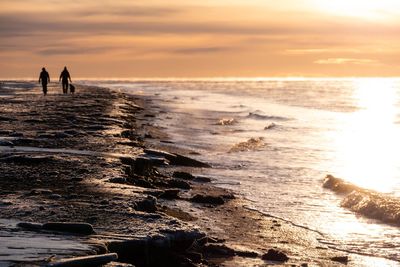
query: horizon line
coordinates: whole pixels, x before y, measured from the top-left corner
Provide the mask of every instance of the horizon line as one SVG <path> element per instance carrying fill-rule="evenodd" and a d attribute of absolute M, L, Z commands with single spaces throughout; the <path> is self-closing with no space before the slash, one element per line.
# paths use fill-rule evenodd
<path fill-rule="evenodd" d="M 75 78 L 72 80 L 81 81 L 207 81 L 205 80 L 214 81 L 257 81 L 280 80 L 294 80 L 292 81 L 301 80 L 343 80 L 366 79 L 400 79 L 400 76 L 323 76 L 319 77 L 311 76 L 259 76 L 255 77 L 243 76 L 224 76 L 216 77 L 218 76 L 206 77 L 158 77 L 153 77 L 97 77 L 81 77 Z M 9 81 L 36 81 L 38 78 L 29 77 L 19 78 L 14 77 L 4 78 L 0 77 L 0 82 Z M 59 81 L 56 79 L 57 83 Z"/>

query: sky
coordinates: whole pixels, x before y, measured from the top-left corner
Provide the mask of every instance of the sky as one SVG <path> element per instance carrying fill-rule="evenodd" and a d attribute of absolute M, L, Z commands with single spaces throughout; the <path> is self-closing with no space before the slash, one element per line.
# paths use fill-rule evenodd
<path fill-rule="evenodd" d="M 37 77 L 42 67 L 46 67 L 52 76 L 58 76 L 64 66 L 68 67 L 73 77 L 86 78 L 183 77 L 362 77 L 400 76 L 400 1 L 392 0 L 206 0 L 199 1 L 187 0 L 24 0 L 0 0 L 0 79 Z"/>

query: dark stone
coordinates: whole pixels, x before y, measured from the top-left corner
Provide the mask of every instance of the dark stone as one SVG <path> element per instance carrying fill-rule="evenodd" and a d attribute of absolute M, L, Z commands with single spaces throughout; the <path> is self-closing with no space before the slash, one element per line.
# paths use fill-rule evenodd
<path fill-rule="evenodd" d="M 180 198 L 178 194 L 180 193 L 180 190 L 176 189 L 168 189 L 166 190 L 159 195 L 158 197 L 166 199 L 178 199 Z"/>
<path fill-rule="evenodd" d="M 127 183 L 127 179 L 123 177 L 113 177 L 115 178 L 110 178 L 108 181 L 112 183 L 116 183 L 123 184 Z"/>
<path fill-rule="evenodd" d="M 135 163 L 135 159 L 131 157 L 120 157 L 120 161 L 124 164 L 129 165 L 134 165 Z"/>
<path fill-rule="evenodd" d="M 4 140 L 0 140 L 0 146 L 14 146 L 14 144 L 10 141 Z"/>
<path fill-rule="evenodd" d="M 58 194 L 51 194 L 47 197 L 50 199 L 53 199 L 54 200 L 62 198 L 62 196 Z"/>
<path fill-rule="evenodd" d="M 203 251 L 205 254 L 212 255 L 230 257 L 232 257 L 236 255 L 235 251 L 233 249 L 226 246 L 222 244 L 206 244 L 208 245 L 204 246 Z"/>
<path fill-rule="evenodd" d="M 252 251 L 235 251 L 236 255 L 240 257 L 251 258 L 256 258 L 260 255 L 256 252 Z"/>
<path fill-rule="evenodd" d="M 226 199 L 235 199 L 235 198 L 234 194 L 225 194 L 220 196 L 223 198 Z"/>
<path fill-rule="evenodd" d="M 37 136 L 38 138 L 43 139 L 49 139 L 54 138 L 54 135 L 53 134 L 49 134 L 45 133 L 46 134 L 41 134 Z"/>
<path fill-rule="evenodd" d="M 332 257 L 331 260 L 337 262 L 344 263 L 342 264 L 347 264 L 349 260 L 348 257 L 349 256 L 335 256 L 337 257 Z"/>
<path fill-rule="evenodd" d="M 11 132 L 13 133 L 9 134 L 9 136 L 14 137 L 23 137 L 24 136 L 23 133 L 15 132 Z"/>
<path fill-rule="evenodd" d="M 185 166 L 194 167 L 205 167 L 207 168 L 212 167 L 209 164 L 198 161 L 194 159 L 177 154 L 175 154 L 159 150 L 147 149 L 143 150 L 146 154 L 164 157 L 166 159 L 173 165 Z"/>
<path fill-rule="evenodd" d="M 194 182 L 203 183 L 210 183 L 212 181 L 211 178 L 200 176 L 196 176 L 193 180 Z"/>
<path fill-rule="evenodd" d="M 134 132 L 131 130 L 125 130 L 120 133 L 121 137 L 126 138 L 130 138 L 134 136 Z"/>
<path fill-rule="evenodd" d="M 11 155 L 13 156 L 9 156 L 1 158 L 0 157 L 0 161 L 26 165 L 32 165 L 44 163 L 47 163 L 53 160 L 53 158 L 52 157 L 40 156 L 36 156 L 16 155 Z"/>
<path fill-rule="evenodd" d="M 177 154 L 172 154 L 175 156 L 167 158 L 172 165 L 186 166 L 193 167 L 201 167 L 208 168 L 212 167 L 209 164 L 201 162 L 197 160 L 184 156 Z"/>
<path fill-rule="evenodd" d="M 196 195 L 191 198 L 191 201 L 198 203 L 210 204 L 217 205 L 221 205 L 225 203 L 225 200 L 220 196 L 212 196 L 196 194 Z"/>
<path fill-rule="evenodd" d="M 166 166 L 168 165 L 168 161 L 167 163 L 166 159 L 158 157 L 153 157 L 148 156 L 144 157 L 146 158 L 150 161 L 152 165 L 157 166 Z"/>
<path fill-rule="evenodd" d="M 16 121 L 16 119 L 11 117 L 0 116 L 0 121 Z"/>
<path fill-rule="evenodd" d="M 29 230 L 36 231 L 41 230 L 43 226 L 42 224 L 38 223 L 22 222 L 20 223 L 18 223 L 17 226 L 18 227 Z"/>
<path fill-rule="evenodd" d="M 148 154 L 149 155 L 157 156 L 166 158 L 167 160 L 168 158 L 169 157 L 174 157 L 174 154 L 164 151 L 152 149 L 144 149 L 144 153 Z"/>
<path fill-rule="evenodd" d="M 42 225 L 44 230 L 56 231 L 73 233 L 87 235 L 93 234 L 94 232 L 92 225 L 91 225 L 87 223 L 64 222 L 54 222 L 50 223 L 46 223 Z"/>
<path fill-rule="evenodd" d="M 0 206 L 11 206 L 13 203 L 11 201 L 1 200 L 0 201 Z"/>
<path fill-rule="evenodd" d="M 195 177 L 191 174 L 186 172 L 184 172 L 177 171 L 173 173 L 173 177 L 186 180 L 193 180 L 194 178 Z"/>
<path fill-rule="evenodd" d="M 147 158 L 141 157 L 137 157 L 134 164 L 134 173 L 138 175 L 148 175 L 152 174 L 154 169 L 153 166 L 152 161 Z"/>
<path fill-rule="evenodd" d="M 136 210 L 141 211 L 153 213 L 157 211 L 157 200 L 156 198 L 152 196 L 148 196 L 147 198 L 142 200 L 135 203 Z"/>
<path fill-rule="evenodd" d="M 203 257 L 201 253 L 193 252 L 187 252 L 185 255 L 187 258 L 196 263 L 200 263 L 203 259 Z"/>
<path fill-rule="evenodd" d="M 145 179 L 140 177 L 136 177 L 135 179 L 129 179 L 129 182 L 134 185 L 137 186 L 147 188 L 153 189 L 156 188 L 151 182 Z"/>
<path fill-rule="evenodd" d="M 0 130 L 0 135 L 8 135 L 13 132 L 9 130 Z M 1 120 L 1 115 L 0 117 L 0 122 Z"/>
<path fill-rule="evenodd" d="M 30 191 L 29 195 L 40 195 L 38 194 L 45 195 L 49 195 L 53 194 L 53 191 L 52 191 L 48 189 L 34 189 Z"/>
<path fill-rule="evenodd" d="M 120 159 L 123 164 L 128 165 L 125 170 L 126 174 L 131 176 L 133 175 L 146 176 L 150 176 L 156 173 L 153 163 L 149 158 L 143 157 L 134 158 L 128 157 L 121 157 Z"/>
<path fill-rule="evenodd" d="M 72 193 L 68 195 L 64 198 L 69 199 L 74 199 L 78 198 L 78 194 L 74 193 Z"/>
<path fill-rule="evenodd" d="M 281 251 L 274 249 L 269 249 L 267 253 L 262 256 L 262 259 L 268 261 L 269 261 L 285 262 L 289 260 L 289 258 L 286 254 Z"/>
<path fill-rule="evenodd" d="M 160 140 L 160 144 L 161 143 L 173 144 L 175 143 L 169 140 Z"/>
<path fill-rule="evenodd" d="M 226 241 L 225 239 L 216 238 L 212 237 L 207 237 L 207 242 L 210 243 L 215 243 L 213 244 L 218 243 L 222 243 Z"/>
<path fill-rule="evenodd" d="M 63 132 L 56 132 L 54 135 L 54 137 L 62 139 L 63 138 L 67 138 L 71 136 Z"/>
<path fill-rule="evenodd" d="M 84 128 L 87 130 L 94 131 L 104 130 L 108 128 L 102 125 L 90 125 Z"/>
<path fill-rule="evenodd" d="M 117 253 L 120 261 L 133 263 L 136 266 L 162 266 L 166 267 L 187 266 L 195 266 L 192 261 L 187 258 L 186 251 L 189 246 L 198 238 L 199 234 L 191 231 L 181 231 L 178 233 L 170 233 L 165 235 L 148 237 L 125 241 L 113 241 L 108 244 L 108 251 Z M 194 259 L 200 255 L 193 255 Z"/>
<path fill-rule="evenodd" d="M 167 181 L 168 186 L 176 188 L 186 189 L 188 189 L 186 190 L 191 189 L 191 185 L 188 182 L 176 179 L 171 179 Z"/>
<path fill-rule="evenodd" d="M 114 252 L 118 254 L 120 260 L 125 261 L 131 262 L 140 266 L 147 266 L 148 262 L 152 257 L 147 256 L 149 247 L 147 243 L 147 239 L 132 239 L 134 240 L 120 241 L 113 241 L 108 244 L 108 248 L 109 252 Z M 154 257 L 154 253 L 150 254 Z"/>

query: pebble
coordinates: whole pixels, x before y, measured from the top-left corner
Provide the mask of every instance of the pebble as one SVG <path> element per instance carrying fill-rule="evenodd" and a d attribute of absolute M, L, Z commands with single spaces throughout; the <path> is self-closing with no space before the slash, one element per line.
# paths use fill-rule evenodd
<path fill-rule="evenodd" d="M 349 260 L 348 257 L 349 256 L 335 256 L 337 257 L 332 257 L 331 260 L 334 261 L 342 263 L 347 264 Z"/>
<path fill-rule="evenodd" d="M 53 200 L 58 199 L 62 198 L 63 197 L 59 194 L 52 194 L 47 197 L 50 199 L 55 199 Z"/>
<path fill-rule="evenodd" d="M 225 200 L 220 196 L 212 196 L 196 194 L 196 195 L 191 198 L 191 201 L 198 203 L 212 204 L 215 205 L 221 205 L 225 203 Z"/>
<path fill-rule="evenodd" d="M 68 222 L 50 222 L 52 223 L 47 223 L 43 224 L 43 229 L 46 230 L 56 231 L 73 233 L 82 234 L 88 235 L 94 233 L 94 230 L 91 224 L 86 223 Z"/>
<path fill-rule="evenodd" d="M 274 249 L 269 249 L 267 253 L 262 256 L 262 259 L 265 260 L 270 261 L 285 262 L 289 260 L 289 258 L 284 252 Z"/>

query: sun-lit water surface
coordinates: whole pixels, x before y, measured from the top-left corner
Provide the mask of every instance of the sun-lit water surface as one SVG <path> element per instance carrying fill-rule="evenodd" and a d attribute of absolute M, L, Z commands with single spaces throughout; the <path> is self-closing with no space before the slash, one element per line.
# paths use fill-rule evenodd
<path fill-rule="evenodd" d="M 156 103 L 170 112 L 159 114 L 153 123 L 164 128 L 176 145 L 193 149 L 201 153 L 200 159 L 213 163 L 214 169 L 204 170 L 202 174 L 215 178 L 220 185 L 232 189 L 252 201 L 253 207 L 267 213 L 293 221 L 324 233 L 323 241 L 353 252 L 365 253 L 400 260 L 400 235 L 398 228 L 364 218 L 340 207 L 342 197 L 322 188 L 322 182 L 325 175 L 330 174 L 341 177 L 362 187 L 388 193 L 395 196 L 400 195 L 400 170 L 399 143 L 395 137 L 399 136 L 400 82 L 394 79 L 316 80 L 285 80 L 214 81 L 166 81 L 104 82 L 100 84 L 131 93 L 149 95 Z M 262 137 L 266 145 L 257 150 L 229 153 L 231 146 L 250 139 Z M 219 121 L 223 118 L 238 121 L 231 125 L 219 125 Z"/>
<path fill-rule="evenodd" d="M 337 171 L 341 176 L 362 187 L 384 192 L 392 192 L 398 189 L 399 173 L 399 133 L 400 128 L 396 121 L 399 109 L 397 105 L 398 95 L 399 88 L 395 88 L 395 83 L 391 80 L 384 80 L 377 79 L 373 80 L 361 80 L 355 83 L 354 92 L 354 99 L 356 99 L 359 110 L 347 115 L 343 124 L 338 130 L 333 133 L 334 145 L 336 152 L 335 158 L 339 159 L 344 163 Z"/>

